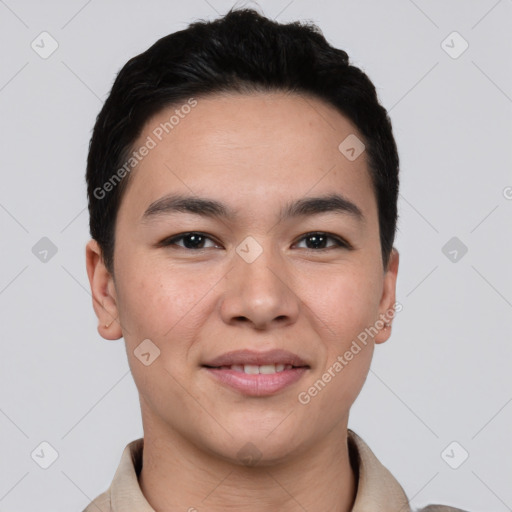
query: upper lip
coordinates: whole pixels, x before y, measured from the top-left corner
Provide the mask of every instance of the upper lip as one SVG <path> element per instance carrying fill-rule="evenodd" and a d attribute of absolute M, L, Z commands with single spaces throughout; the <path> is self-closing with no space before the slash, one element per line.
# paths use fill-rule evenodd
<path fill-rule="evenodd" d="M 239 350 L 226 353 L 212 359 L 203 364 L 203 366 L 216 367 L 239 365 L 262 365 L 279 364 L 290 365 L 298 367 L 308 367 L 309 365 L 301 358 L 297 355 L 285 350 L 279 349 L 276 349 L 263 352 L 259 352 L 250 350 Z"/>

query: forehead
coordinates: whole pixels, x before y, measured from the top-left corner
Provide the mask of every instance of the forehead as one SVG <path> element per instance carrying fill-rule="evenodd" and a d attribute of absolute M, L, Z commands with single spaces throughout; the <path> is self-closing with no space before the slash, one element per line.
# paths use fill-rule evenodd
<path fill-rule="evenodd" d="M 355 159 L 347 157 L 345 145 L 360 141 L 357 151 L 361 149 L 363 138 L 353 124 L 332 106 L 308 95 L 277 93 L 227 94 L 195 98 L 161 110 L 148 121 L 134 146 L 135 150 L 145 144 L 152 147 L 134 168 L 122 206 L 128 203 L 140 219 L 145 206 L 167 193 L 180 192 L 224 199 L 235 206 L 250 207 L 255 200 L 261 204 L 304 196 L 340 192 L 358 204 L 363 211 L 374 208 L 375 200 L 367 165 L 367 157 L 364 151 Z"/>

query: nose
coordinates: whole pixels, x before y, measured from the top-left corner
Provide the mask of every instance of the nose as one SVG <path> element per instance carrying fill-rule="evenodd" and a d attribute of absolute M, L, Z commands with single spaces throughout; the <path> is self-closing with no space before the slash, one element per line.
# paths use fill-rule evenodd
<path fill-rule="evenodd" d="M 255 261 L 249 263 L 235 254 L 233 266 L 226 277 L 226 287 L 220 310 L 222 318 L 226 324 L 244 326 L 259 330 L 265 330 L 290 325 L 296 322 L 299 314 L 300 306 L 300 300 L 292 288 L 293 284 L 283 262 L 269 250 L 265 250 Z"/>

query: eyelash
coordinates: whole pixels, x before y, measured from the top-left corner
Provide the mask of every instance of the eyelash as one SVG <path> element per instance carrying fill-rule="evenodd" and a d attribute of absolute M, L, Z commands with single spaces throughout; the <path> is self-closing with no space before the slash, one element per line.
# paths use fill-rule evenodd
<path fill-rule="evenodd" d="M 333 248 L 342 248 L 350 250 L 353 248 L 350 244 L 340 237 L 326 232 L 315 231 L 313 232 L 309 232 L 301 236 L 295 244 L 310 237 L 317 236 L 324 236 L 333 241 L 334 241 L 334 244 L 325 248 L 316 249 L 306 248 L 306 250 L 315 252 L 326 251 Z M 201 236 L 219 245 L 212 237 L 202 232 L 194 231 L 187 232 L 167 238 L 161 241 L 157 246 L 164 247 L 168 247 L 172 245 L 177 245 L 176 242 L 182 240 L 188 236 L 193 235 Z M 177 246 L 183 249 L 194 251 L 199 251 L 209 249 L 204 247 L 195 249 L 182 246 Z"/>

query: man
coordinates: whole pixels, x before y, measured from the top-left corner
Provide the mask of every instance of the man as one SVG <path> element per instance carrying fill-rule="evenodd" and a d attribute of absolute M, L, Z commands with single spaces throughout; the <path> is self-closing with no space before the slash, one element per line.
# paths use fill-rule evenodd
<path fill-rule="evenodd" d="M 214 22 L 196 22 L 185 30 L 163 38 L 123 67 L 97 120 L 91 141 L 87 169 L 91 239 L 86 248 L 87 269 L 101 336 L 107 339 L 125 339 L 129 363 L 140 397 L 144 437 L 127 445 L 111 487 L 90 504 L 85 511 L 258 511 L 361 512 L 410 510 L 405 492 L 359 436 L 348 429 L 349 412 L 366 379 L 375 345 L 388 340 L 397 305 L 395 293 L 399 256 L 393 245 L 396 228 L 399 160 L 390 122 L 367 75 L 350 64 L 346 53 L 330 46 L 314 26 L 275 23 L 251 10 L 234 10 Z M 436 506 L 423 510 L 458 510 Z"/>

